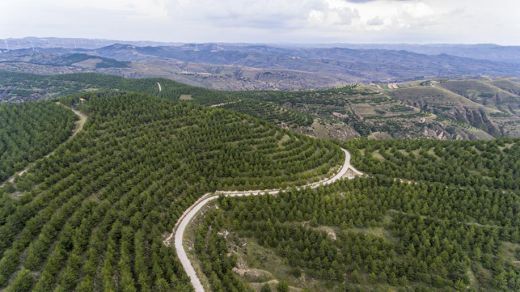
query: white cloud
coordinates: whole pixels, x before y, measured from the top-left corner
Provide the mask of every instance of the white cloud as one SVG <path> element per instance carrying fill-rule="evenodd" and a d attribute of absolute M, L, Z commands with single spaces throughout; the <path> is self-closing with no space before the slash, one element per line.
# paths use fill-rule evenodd
<path fill-rule="evenodd" d="M 0 37 L 18 37 L 30 35 L 44 36 L 93 37 L 122 39 L 202 42 L 208 41 L 257 42 L 463 42 L 493 42 L 511 44 L 520 44 L 520 23 L 517 16 L 520 9 L 520 0 L 499 0 L 492 2 L 485 0 L 277 0 L 43 0 L 1 0 L 0 5 Z"/>
<path fill-rule="evenodd" d="M 376 17 L 370 19 L 365 23 L 370 26 L 381 26 L 385 25 L 385 20 L 380 17 L 376 16 Z"/>
<path fill-rule="evenodd" d="M 317 10 L 313 10 L 308 13 L 307 18 L 308 24 L 312 26 L 319 26 L 323 28 L 328 28 L 334 30 L 336 26 L 348 26 L 352 25 L 354 21 L 358 20 L 360 16 L 358 10 L 348 7 L 344 7 L 332 8 L 328 7 L 327 9 Z"/>

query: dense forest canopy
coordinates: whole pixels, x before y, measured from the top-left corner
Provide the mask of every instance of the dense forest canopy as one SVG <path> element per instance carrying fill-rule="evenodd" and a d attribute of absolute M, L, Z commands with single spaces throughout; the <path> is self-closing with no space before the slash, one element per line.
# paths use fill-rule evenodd
<path fill-rule="evenodd" d="M 421 181 L 425 180 L 450 184 L 503 189 L 520 190 L 520 143 L 518 139 L 507 139 L 503 138 L 491 141 L 450 141 L 416 140 L 370 141 L 366 139 L 358 139 L 345 143 L 345 146 L 351 150 L 353 154 L 354 164 L 363 170 L 370 173 L 408 180 Z"/>
<path fill-rule="evenodd" d="M 52 151 L 70 135 L 74 126 L 75 115 L 69 110 L 49 101 L 26 104 L 0 104 L 0 183 L 35 160 Z"/>
<path fill-rule="evenodd" d="M 356 90 L 356 86 L 313 92 L 227 92 L 202 89 L 163 79 L 132 79 L 96 74 L 72 74 L 53 76 L 38 76 L 0 72 L 0 80 L 47 88 L 52 92 L 67 95 L 58 99 L 61 105 L 50 101 L 0 105 L 0 183 L 29 165 L 28 172 L 0 189 L 0 288 L 12 291 L 93 291 L 190 291 L 191 287 L 173 249 L 161 242 L 184 211 L 205 193 L 219 190 L 286 189 L 280 195 L 242 198 L 222 198 L 205 209 L 188 230 L 188 246 L 204 284 L 215 291 L 271 290 L 286 291 L 291 287 L 320 291 L 411 289 L 416 290 L 485 290 L 520 291 L 520 140 L 511 138 L 502 138 L 490 141 L 442 141 L 418 139 L 376 141 L 363 138 L 337 143 L 309 138 L 290 131 L 309 126 L 332 111 L 363 133 L 366 124 L 344 109 L 368 102 L 364 99 L 373 93 Z M 314 190 L 298 190 L 293 187 L 331 176 L 343 160 L 341 146 L 351 151 L 353 165 L 367 175 L 352 181 L 342 181 Z M 67 106 L 89 115 L 83 131 L 69 141 L 76 117 Z M 426 114 L 392 103 L 393 111 L 425 118 Z M 385 104 L 389 98 L 377 96 L 369 98 L 372 105 Z M 383 125 L 395 130 L 401 126 L 388 119 Z"/>
<path fill-rule="evenodd" d="M 214 91 L 198 87 L 191 86 L 173 81 L 168 79 L 158 78 L 135 79 L 125 78 L 117 76 L 93 73 L 83 73 L 52 75 L 41 75 L 0 71 L 0 85 L 8 86 L 7 95 L 15 97 L 19 96 L 21 97 L 35 93 L 40 95 L 44 98 L 51 98 L 81 92 L 113 90 L 139 92 L 150 95 L 158 95 L 177 100 L 180 95 L 184 94 L 193 96 L 202 102 L 217 102 L 226 100 L 225 95 L 218 91 Z M 39 88 L 41 91 L 30 91 L 34 88 Z M 161 84 L 160 90 L 158 84 Z"/>
<path fill-rule="evenodd" d="M 392 84 L 356 84 L 327 89 L 296 91 L 267 90 L 263 91 L 221 91 L 192 86 L 163 78 L 125 78 L 116 76 L 90 73 L 83 73 L 52 75 L 38 75 L 0 71 L 0 101 L 16 102 L 27 100 L 47 99 L 80 92 L 93 92 L 107 90 L 132 91 L 177 100 L 211 106 L 219 106 L 258 117 L 281 126 L 318 137 L 346 140 L 353 137 L 366 136 L 402 138 L 422 138 L 480 140 L 496 137 L 519 137 L 519 120 L 517 114 L 519 97 L 515 95 L 514 82 L 508 79 L 478 80 L 465 80 L 473 93 L 483 95 L 474 100 L 467 94 L 463 96 L 442 86 L 444 80 L 427 80 L 406 82 L 398 85 Z M 482 87 L 484 83 L 498 91 L 507 94 L 509 98 L 489 96 Z M 493 83 L 501 86 L 505 89 L 497 88 Z"/>
<path fill-rule="evenodd" d="M 287 97 L 282 98 L 282 93 L 265 93 L 267 97 L 259 99 L 259 93 L 251 92 L 235 92 L 217 91 L 188 85 L 162 78 L 131 79 L 116 76 L 90 73 L 54 75 L 48 76 L 0 71 L 0 87 L 4 86 L 8 88 L 6 95 L 13 97 L 21 97 L 35 95 L 47 98 L 54 98 L 58 96 L 96 91 L 114 90 L 147 94 L 173 100 L 182 100 L 204 105 L 220 105 L 226 108 L 254 116 L 276 124 L 290 127 L 309 126 L 314 119 L 308 114 L 283 107 L 281 103 L 286 101 Z M 35 92 L 34 88 L 40 88 Z"/>
<path fill-rule="evenodd" d="M 189 291 L 189 284 L 173 250 L 162 243 L 163 235 L 171 230 L 181 213 L 204 193 L 216 190 L 282 187 L 304 184 L 331 175 L 343 160 L 343 154 L 337 145 L 294 134 L 248 116 L 216 108 L 210 108 L 143 95 L 144 94 L 115 93 L 95 93 L 62 99 L 63 103 L 77 108 L 89 116 L 84 129 L 47 159 L 36 162 L 29 172 L 16 180 L 12 189 L 0 189 L 0 287 L 15 291 L 62 291 L 120 290 L 125 291 Z M 42 106 L 27 102 L 26 107 Z"/>
<path fill-rule="evenodd" d="M 520 198 L 519 192 L 520 156 L 520 141 L 512 139 L 484 142 L 444 142 L 424 140 L 384 141 L 355 140 L 345 144 L 352 152 L 355 166 L 368 173 L 367 177 L 349 181 L 343 181 L 315 190 L 290 190 L 275 197 L 222 198 L 218 203 L 219 209 L 212 208 L 194 227 L 195 251 L 209 286 L 216 291 L 229 291 L 276 281 L 288 281 L 289 285 L 314 291 L 319 290 L 372 290 L 398 288 L 420 290 L 485 290 L 518 291 L 520 287 Z M 232 268 L 241 266 L 242 276 L 238 276 Z"/>

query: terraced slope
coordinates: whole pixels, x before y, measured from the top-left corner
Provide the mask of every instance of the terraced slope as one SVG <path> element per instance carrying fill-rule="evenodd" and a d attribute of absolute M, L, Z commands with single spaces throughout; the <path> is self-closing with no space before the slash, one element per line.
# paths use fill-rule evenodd
<path fill-rule="evenodd" d="M 398 141 L 369 141 L 365 139 L 349 141 L 347 145 L 352 152 L 353 164 L 368 173 L 385 175 L 390 177 L 414 181 L 428 181 L 467 186 L 475 186 L 502 189 L 518 190 L 520 186 L 520 144 L 518 139 L 501 139 L 494 141 L 436 141 L 422 140 L 410 141 L 406 140 Z"/>
<path fill-rule="evenodd" d="M 296 111 L 284 108 L 274 103 L 261 101 L 257 101 L 250 99 L 245 99 L 223 105 L 222 107 L 244 113 L 267 120 L 275 124 L 291 127 L 299 127 L 310 126 L 314 120 L 310 115 Z"/>
<path fill-rule="evenodd" d="M 458 106 L 463 106 L 473 108 L 478 108 L 482 106 L 462 96 L 438 87 L 418 86 L 416 87 L 401 88 L 391 91 L 390 92 L 391 96 L 407 102 L 419 107 L 423 107 L 428 105 L 448 110 L 453 107 Z"/>
<path fill-rule="evenodd" d="M 457 135 L 474 139 L 483 139 L 490 135 L 496 137 L 506 134 L 502 123 L 498 123 L 493 117 L 503 115 L 502 108 L 498 103 L 480 98 L 472 97 L 464 92 L 460 91 L 451 91 L 446 88 L 456 87 L 455 84 L 460 83 L 465 84 L 466 81 L 446 81 L 441 83 L 431 81 L 420 83 L 425 85 L 410 84 L 406 87 L 390 91 L 390 94 L 395 98 L 402 100 L 411 105 L 421 108 L 422 110 L 431 112 L 439 116 L 439 120 L 445 127 L 449 129 L 448 132 L 460 132 L 461 127 L 465 133 Z M 473 82 L 473 79 L 466 82 Z M 477 85 L 481 83 L 475 81 Z M 431 82 L 431 85 L 426 85 Z"/>
<path fill-rule="evenodd" d="M 511 93 L 518 95 L 520 95 L 520 84 L 518 80 L 512 79 L 500 79 L 490 82 L 495 86 Z"/>
<path fill-rule="evenodd" d="M 252 115 L 282 127 L 289 127 L 297 132 L 319 137 L 343 140 L 360 136 L 368 136 L 374 138 L 416 138 L 425 137 L 437 139 L 486 139 L 503 136 L 518 137 L 520 133 L 519 99 L 515 95 L 515 79 L 480 80 L 430 80 L 409 82 L 401 84 L 392 84 L 392 90 L 381 84 L 357 85 L 322 90 L 285 92 L 281 91 L 253 91 L 231 92 L 210 90 L 192 86 L 161 78 L 143 79 L 131 79 L 108 75 L 92 74 L 69 74 L 46 76 L 5 72 L 0 72 L 0 100 L 14 101 L 47 98 L 80 92 L 93 92 L 107 90 L 132 91 L 177 100 L 211 106 L 217 106 Z M 451 84 L 463 84 L 467 89 L 456 93 L 442 87 L 442 83 Z"/>
<path fill-rule="evenodd" d="M 520 198 L 518 191 L 520 184 L 520 141 L 511 139 L 485 142 L 444 142 L 424 140 L 380 141 L 363 140 L 358 143 L 350 143 L 354 165 L 370 175 L 350 181 L 345 180 L 314 190 L 292 190 L 273 196 L 219 199 L 217 208 L 208 209 L 193 229 L 194 249 L 201 266 L 205 269 L 208 284 L 215 291 L 232 291 L 231 287 L 268 291 L 288 286 L 311 291 L 458 291 L 520 291 Z"/>
<path fill-rule="evenodd" d="M 490 83 L 478 80 L 449 80 L 440 84 L 445 88 L 462 96 L 464 96 L 480 104 L 490 106 L 501 108 L 501 106 L 506 106 L 510 104 L 515 104 L 515 107 L 518 107 L 518 102 L 520 101 L 520 97 L 517 95 L 502 89 Z"/>
<path fill-rule="evenodd" d="M 70 111 L 62 107 L 51 102 L 36 102 L 27 104 L 0 104 L 0 185 L 9 177 L 17 171 L 22 169 L 31 162 L 45 155 L 53 150 L 70 136 L 74 125 L 75 115 Z"/>
<path fill-rule="evenodd" d="M 193 264 L 188 257 L 185 246 L 185 235 L 186 229 L 191 228 L 190 223 L 209 205 L 221 197 L 229 198 L 255 196 L 275 196 L 283 191 L 279 189 L 271 189 L 269 190 L 257 190 L 235 191 L 230 191 L 211 193 L 206 194 L 186 210 L 177 223 L 173 231 L 164 241 L 165 245 L 170 245 L 173 238 L 177 254 L 186 272 L 190 278 L 192 284 L 196 292 L 205 291 L 204 286 L 196 272 Z M 320 181 L 305 185 L 296 187 L 295 189 L 315 189 L 325 185 L 329 185 L 344 178 L 352 179 L 363 174 L 350 165 L 350 153 L 344 149 L 342 149 L 345 155 L 343 164 L 337 173 L 332 177 L 326 178 Z M 226 288 L 229 290 L 234 290 L 242 288 L 241 286 L 235 287 L 233 285 Z M 207 267 L 203 267 L 204 272 L 212 272 Z M 190 246 L 188 250 L 192 249 Z"/>
<path fill-rule="evenodd" d="M 171 99 L 177 99 L 184 94 L 193 96 L 200 104 L 212 104 L 221 102 L 230 101 L 228 97 L 220 92 L 192 86 L 161 78 L 135 79 L 124 78 L 111 75 L 88 73 L 76 74 L 46 75 L 42 75 L 19 73 L 0 71 L 0 100 L 15 101 L 38 99 L 54 98 L 60 96 L 82 92 L 91 92 L 107 90 L 113 90 L 130 91 L 170 98 Z M 160 90 L 158 84 L 161 84 Z"/>
<path fill-rule="evenodd" d="M 65 100 L 89 116 L 85 129 L 48 159 L 37 163 L 31 171 L 16 181 L 16 191 L 22 192 L 15 200 L 1 189 L 0 214 L 0 286 L 15 290 L 51 291 L 55 289 L 66 291 L 116 291 L 182 291 L 191 289 L 173 250 L 163 245 L 163 235 L 170 231 L 180 215 L 204 193 L 219 190 L 234 189 L 261 189 L 304 184 L 324 177 L 335 171 L 342 161 L 342 153 L 337 146 L 286 132 L 250 117 L 216 108 L 207 108 L 136 94 L 100 93 L 83 96 L 84 102 L 76 98 Z"/>

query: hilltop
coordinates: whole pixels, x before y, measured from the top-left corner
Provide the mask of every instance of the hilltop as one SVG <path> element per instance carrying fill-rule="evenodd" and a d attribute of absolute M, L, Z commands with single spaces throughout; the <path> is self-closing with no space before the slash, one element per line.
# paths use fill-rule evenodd
<path fill-rule="evenodd" d="M 490 139 L 500 137 L 518 137 L 520 133 L 519 103 L 520 99 L 520 81 L 513 78 L 436 79 L 399 83 L 383 83 L 361 84 L 329 89 L 301 91 L 219 91 L 196 87 L 161 78 L 135 79 L 89 73 L 47 76 L 6 72 L 0 72 L 0 100 L 15 102 L 28 100 L 51 99 L 61 95 L 82 92 L 93 92 L 106 90 L 133 91 L 193 103 L 224 108 L 248 114 L 285 128 L 317 137 L 343 140 L 361 136 L 377 139 L 386 138 L 419 138 L 424 137 L 438 139 Z"/>

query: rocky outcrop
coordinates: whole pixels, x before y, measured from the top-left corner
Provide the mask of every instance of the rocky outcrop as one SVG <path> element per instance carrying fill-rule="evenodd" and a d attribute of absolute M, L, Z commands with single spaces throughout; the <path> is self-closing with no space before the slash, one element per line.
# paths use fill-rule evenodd
<path fill-rule="evenodd" d="M 458 107 L 454 109 L 454 118 L 459 121 L 467 123 L 476 128 L 482 129 L 491 135 L 495 137 L 499 136 L 502 134 L 498 127 L 490 120 L 486 112 L 482 109 L 472 109 L 465 107 Z"/>

